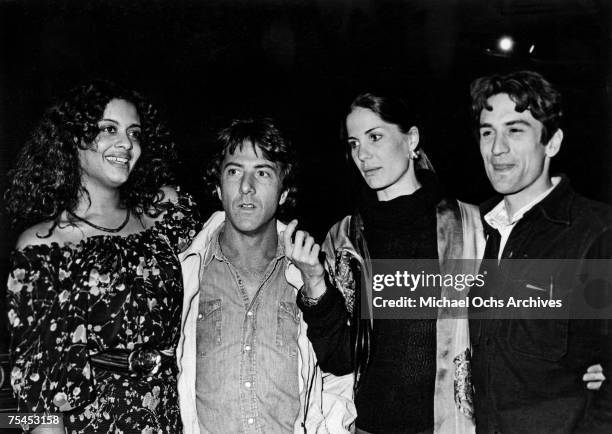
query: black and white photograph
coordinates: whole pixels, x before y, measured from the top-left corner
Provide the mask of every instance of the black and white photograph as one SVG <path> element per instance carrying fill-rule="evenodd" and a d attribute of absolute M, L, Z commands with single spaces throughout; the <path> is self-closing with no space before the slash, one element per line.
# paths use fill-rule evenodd
<path fill-rule="evenodd" d="M 612 433 L 612 98 L 612 2 L 599 0 L 0 0 L 0 433 L 194 433 L 409 434 Z"/>

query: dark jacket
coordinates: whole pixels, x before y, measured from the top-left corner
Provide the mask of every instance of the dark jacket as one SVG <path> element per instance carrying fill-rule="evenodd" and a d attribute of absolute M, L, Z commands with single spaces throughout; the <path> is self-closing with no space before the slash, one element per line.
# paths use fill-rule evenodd
<path fill-rule="evenodd" d="M 571 310 L 581 296 L 584 301 L 584 285 L 576 278 L 594 262 L 587 259 L 612 258 L 611 232 L 612 208 L 580 196 L 571 189 L 567 178 L 563 178 L 548 196 L 526 213 L 513 229 L 497 266 L 500 233 L 483 221 L 487 243 L 485 258 L 495 258 L 482 264 L 481 272 L 489 273 L 488 283 L 478 291 L 472 290 L 470 297 L 481 296 L 507 300 L 510 296 L 524 297 L 535 288 L 551 288 L 547 298 L 561 299 L 567 309 L 563 317 L 552 319 L 534 319 L 525 317 L 524 311 L 516 311 L 517 318 L 510 319 L 491 312 L 490 319 L 474 319 L 483 312 L 470 306 L 470 332 L 473 349 L 472 370 L 476 396 L 476 432 L 529 433 L 612 432 L 612 389 L 605 384 L 600 392 L 587 391 L 581 378 L 589 365 L 601 363 L 607 376 L 612 372 L 612 342 L 609 319 L 572 319 Z M 496 198 L 480 207 L 484 217 L 502 198 Z M 538 259 L 556 259 L 548 262 L 559 266 L 543 267 Z"/>

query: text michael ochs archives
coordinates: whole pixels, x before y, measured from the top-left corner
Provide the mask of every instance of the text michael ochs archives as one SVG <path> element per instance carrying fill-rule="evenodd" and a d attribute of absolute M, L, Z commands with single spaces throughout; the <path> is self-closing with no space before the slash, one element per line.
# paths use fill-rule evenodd
<path fill-rule="evenodd" d="M 447 317 L 467 317 L 468 313 L 483 318 L 524 318 L 541 319 L 556 318 L 562 319 L 577 318 L 612 318 L 612 289 L 611 264 L 609 260 L 578 261 L 566 260 L 517 260 L 499 268 L 497 261 L 459 260 L 443 263 L 437 260 L 373 260 L 369 282 L 363 281 L 361 298 L 369 302 L 362 304 L 362 315 L 383 319 L 437 318 L 441 309 Z M 525 267 L 531 269 L 530 280 L 521 280 L 518 276 L 524 276 Z M 362 274 L 362 279 L 369 278 Z"/>

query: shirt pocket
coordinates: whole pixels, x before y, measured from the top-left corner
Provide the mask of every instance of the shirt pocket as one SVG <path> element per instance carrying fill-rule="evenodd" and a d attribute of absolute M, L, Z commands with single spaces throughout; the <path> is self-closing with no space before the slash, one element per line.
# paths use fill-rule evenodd
<path fill-rule="evenodd" d="M 513 351 L 524 356 L 552 362 L 557 362 L 567 353 L 569 321 L 566 319 L 516 319 L 514 320 L 509 320 L 508 333 L 508 344 Z"/>
<path fill-rule="evenodd" d="M 200 309 L 198 314 L 197 341 L 197 352 L 199 356 L 206 356 L 215 347 L 220 345 L 222 341 L 221 334 L 222 310 L 221 299 L 215 299 L 213 300 L 205 300 L 200 303 Z"/>
<path fill-rule="evenodd" d="M 287 301 L 280 301 L 277 316 L 277 327 L 276 342 L 278 349 L 292 357 L 296 357 L 298 349 L 297 346 L 297 337 L 300 318 L 299 317 L 299 311 L 295 302 Z"/>

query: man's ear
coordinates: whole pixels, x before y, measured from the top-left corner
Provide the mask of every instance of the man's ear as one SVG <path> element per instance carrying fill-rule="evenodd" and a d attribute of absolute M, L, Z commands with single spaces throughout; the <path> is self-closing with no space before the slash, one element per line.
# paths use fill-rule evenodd
<path fill-rule="evenodd" d="M 283 191 L 279 199 L 278 205 L 283 205 L 285 202 L 287 198 L 289 191 L 290 190 L 286 190 L 284 191 Z"/>
<path fill-rule="evenodd" d="M 545 146 L 545 151 L 546 155 L 550 158 L 556 155 L 559 151 L 562 143 L 563 137 L 563 131 L 559 128 L 553 135 Z"/>

